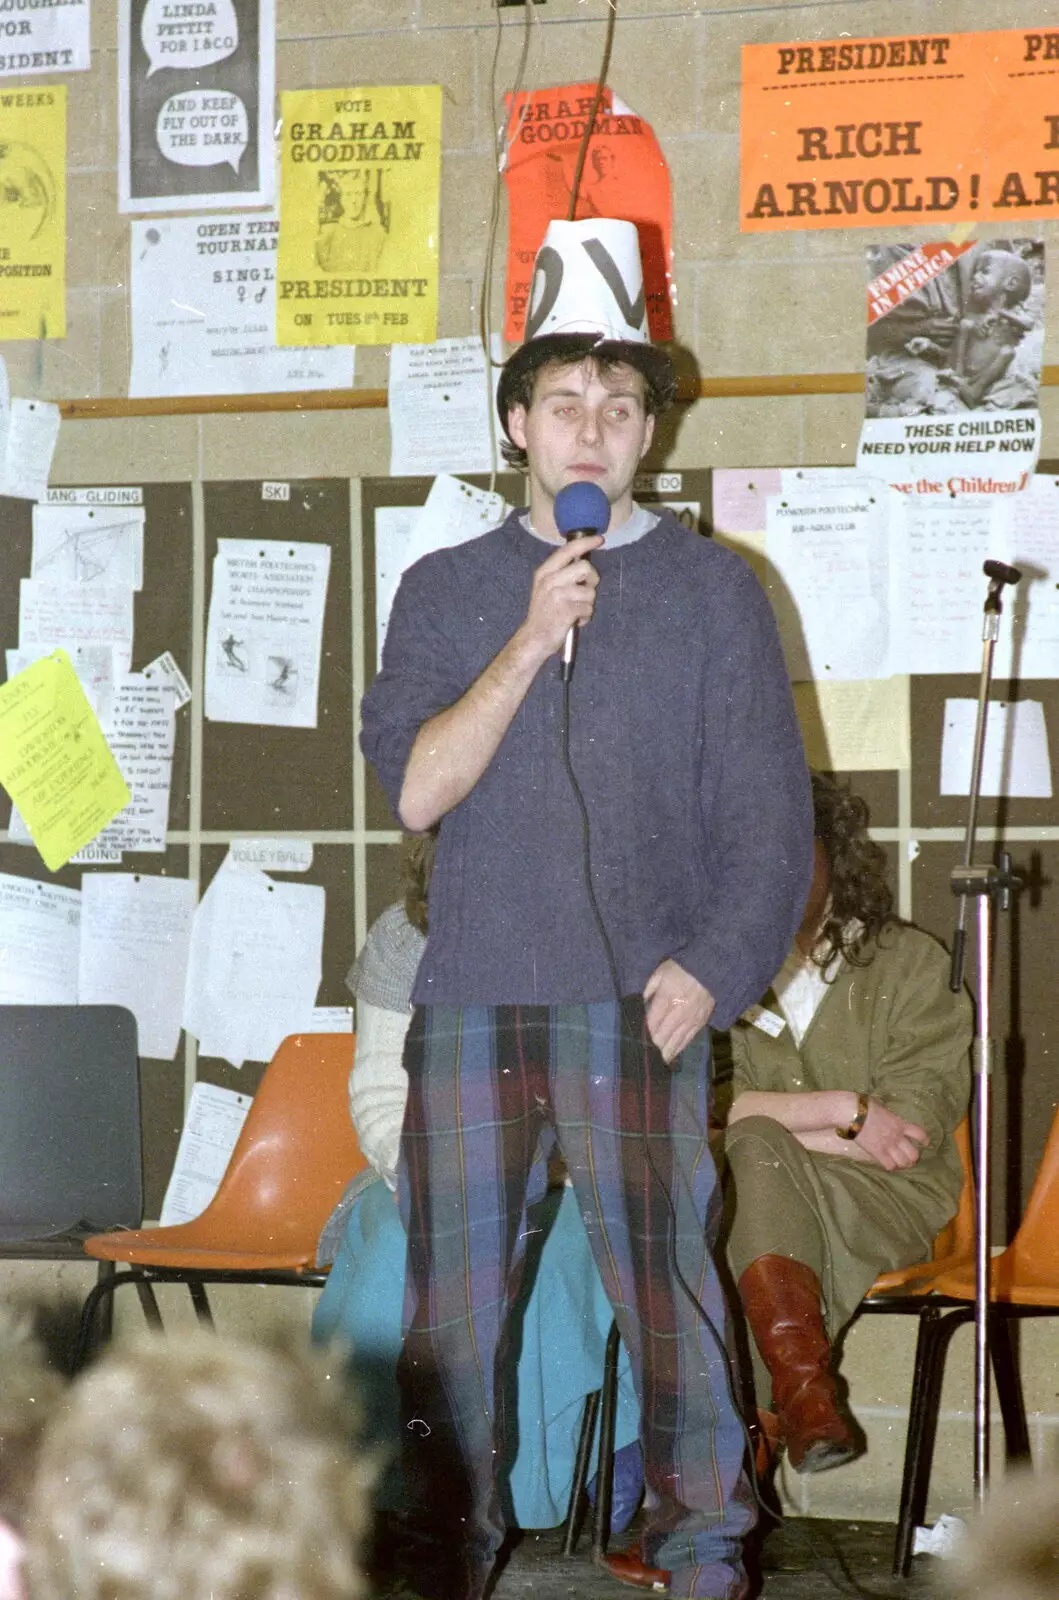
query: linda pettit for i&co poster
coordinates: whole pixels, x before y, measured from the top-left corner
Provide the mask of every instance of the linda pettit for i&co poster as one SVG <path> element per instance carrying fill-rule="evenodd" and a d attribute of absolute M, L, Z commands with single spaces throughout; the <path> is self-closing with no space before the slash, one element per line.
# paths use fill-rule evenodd
<path fill-rule="evenodd" d="M 181 211 L 267 205 L 273 200 L 275 184 L 272 117 L 274 98 L 274 0 L 120 0 L 119 75 L 119 207 L 122 212 Z"/>
<path fill-rule="evenodd" d="M 858 451 L 858 467 L 903 492 L 916 495 L 1011 494 L 1028 486 L 1040 448 L 1039 393 L 1044 334 L 1045 246 L 1037 239 L 1003 237 L 972 241 L 872 246 L 868 248 L 866 414 Z"/>

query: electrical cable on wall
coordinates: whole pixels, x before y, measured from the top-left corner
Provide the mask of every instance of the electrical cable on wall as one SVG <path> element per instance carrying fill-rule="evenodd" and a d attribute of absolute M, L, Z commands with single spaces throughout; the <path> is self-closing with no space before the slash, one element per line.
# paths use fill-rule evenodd
<path fill-rule="evenodd" d="M 571 195 L 567 218 L 568 222 L 575 220 L 581 180 L 588 148 L 607 83 L 617 12 L 617 0 L 607 0 L 608 14 L 603 53 L 592 105 L 581 141 L 571 189 Z"/>
<path fill-rule="evenodd" d="M 501 116 L 497 101 L 497 70 L 503 33 L 499 10 L 496 11 L 496 36 L 490 72 L 489 101 L 495 132 L 495 164 L 485 256 L 479 294 L 479 334 L 482 346 L 487 386 L 487 413 L 489 429 L 491 469 L 489 493 L 495 492 L 498 469 L 497 419 L 495 414 L 493 372 L 501 363 L 494 362 L 492 351 L 492 301 L 496 242 L 501 212 L 503 175 L 511 147 L 520 132 L 533 92 L 528 94 L 511 137 L 507 138 L 507 116 Z M 522 90 L 534 26 L 538 26 L 533 4 L 525 0 L 522 45 L 514 82 L 506 97 L 513 106 Z"/>

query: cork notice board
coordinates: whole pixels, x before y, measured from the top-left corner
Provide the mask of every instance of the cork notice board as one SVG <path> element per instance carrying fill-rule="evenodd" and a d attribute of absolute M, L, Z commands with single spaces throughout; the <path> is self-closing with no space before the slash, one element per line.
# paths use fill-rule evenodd
<path fill-rule="evenodd" d="M 376 522 L 379 509 L 422 505 L 429 478 L 293 480 L 279 498 L 275 485 L 244 481 L 142 485 L 146 513 L 144 590 L 137 596 L 134 668 L 170 649 L 192 684 L 195 699 L 179 715 L 166 852 L 128 856 L 120 869 L 192 877 L 203 891 L 216 871 L 232 837 L 270 834 L 313 841 L 313 866 L 299 881 L 322 884 L 327 894 L 321 1005 L 348 1004 L 344 977 L 372 919 L 397 896 L 399 829 L 357 745 L 359 699 L 374 675 L 376 660 Z M 980 861 L 1006 841 L 1029 886 L 1013 913 L 1000 921 L 994 998 L 995 1032 L 1003 1041 L 996 1087 L 997 1238 L 1006 1238 L 1019 1214 L 1056 1106 L 1050 1041 L 1059 1033 L 1059 997 L 1050 970 L 1059 929 L 1054 883 L 1059 880 L 1059 801 L 985 801 L 980 811 Z M 202 711 L 203 641 L 216 539 L 225 536 L 324 542 L 331 548 L 317 729 L 301 730 L 207 722 Z M 978 679 L 958 674 L 912 679 L 910 770 L 851 773 L 852 782 L 871 807 L 873 828 L 888 851 L 901 911 L 948 942 L 955 915 L 947 877 L 959 854 L 966 802 L 938 796 L 941 724 L 946 696 L 975 697 Z M 174 1062 L 142 1062 L 147 1216 L 157 1216 L 192 1083 L 198 1078 L 253 1093 L 263 1069 L 200 1058 L 192 1040 L 184 1042 Z M 0 623 L 5 647 L 18 641 L 18 579 L 30 571 L 31 511 L 26 501 L 1 500 L 0 525 L 6 581 L 0 588 Z M 712 528 L 711 474 L 699 470 L 660 474 L 637 487 L 638 500 L 678 506 L 684 520 L 708 536 Z M 48 874 L 35 850 L 8 842 L 0 839 L 0 870 L 76 887 L 89 866 Z M 994 685 L 996 698 L 1020 696 L 1042 700 L 1053 735 L 1059 728 L 1059 679 Z M 523 502 L 521 479 L 507 473 L 495 485 L 510 503 Z M 6 828 L 9 805 L 0 795 L 0 826 Z"/>

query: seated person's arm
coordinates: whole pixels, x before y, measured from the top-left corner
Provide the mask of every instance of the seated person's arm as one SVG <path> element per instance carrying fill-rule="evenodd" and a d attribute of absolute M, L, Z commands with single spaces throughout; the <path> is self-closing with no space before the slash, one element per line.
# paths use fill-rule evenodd
<path fill-rule="evenodd" d="M 890 1170 L 913 1166 L 929 1136 L 923 1128 L 890 1111 L 883 1103 L 869 1097 L 868 1115 L 861 1131 L 855 1139 L 842 1138 L 836 1130 L 850 1126 L 858 1112 L 858 1095 L 852 1090 L 839 1089 L 822 1091 L 778 1092 L 743 1090 L 734 1100 L 728 1124 L 755 1115 L 771 1117 L 792 1132 L 805 1149 L 818 1153 L 878 1164 Z"/>
<path fill-rule="evenodd" d="M 760 1115 L 770 1117 L 797 1135 L 819 1132 L 850 1124 L 857 1112 L 857 1096 L 854 1091 L 841 1089 L 803 1092 L 771 1092 L 743 1089 L 735 1096 L 728 1118 L 729 1125 L 749 1116 Z"/>
<path fill-rule="evenodd" d="M 392 1191 L 396 1189 L 396 1169 L 408 1087 L 407 1075 L 402 1063 L 404 1041 L 411 1018 L 408 1012 L 398 1012 L 358 1000 L 355 1056 L 349 1082 L 350 1111 L 362 1153 Z"/>

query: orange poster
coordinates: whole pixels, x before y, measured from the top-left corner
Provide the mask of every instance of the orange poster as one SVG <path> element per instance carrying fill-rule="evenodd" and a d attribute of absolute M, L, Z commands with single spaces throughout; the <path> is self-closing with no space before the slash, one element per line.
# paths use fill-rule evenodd
<path fill-rule="evenodd" d="M 579 151 L 596 91 L 594 82 L 543 88 L 507 101 L 509 150 L 505 171 L 508 190 L 509 227 L 505 335 L 509 343 L 521 343 L 534 260 L 550 221 L 567 219 Z M 574 220 L 603 216 L 636 223 L 639 236 L 649 328 L 653 342 L 672 339 L 671 225 L 672 211 L 669 172 L 653 129 L 607 87 L 588 144 Z"/>
<path fill-rule="evenodd" d="M 740 213 L 743 231 L 1000 221 L 1025 226 L 1029 219 L 1059 217 L 1059 30 L 1015 30 L 975 33 L 928 33 L 890 37 L 744 46 L 742 56 Z"/>

